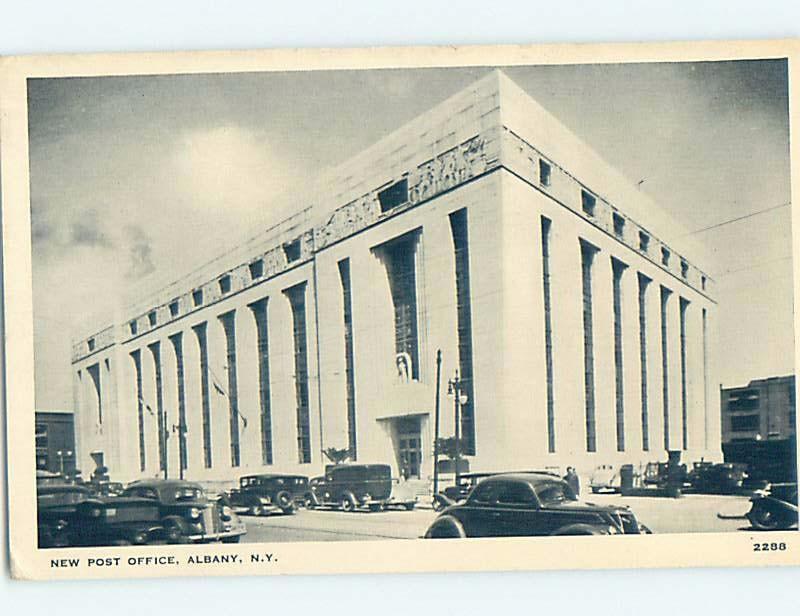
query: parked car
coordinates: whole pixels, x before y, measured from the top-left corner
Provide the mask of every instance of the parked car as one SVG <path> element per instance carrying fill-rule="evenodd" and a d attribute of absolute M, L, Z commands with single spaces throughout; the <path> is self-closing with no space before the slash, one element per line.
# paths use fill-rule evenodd
<path fill-rule="evenodd" d="M 787 530 L 798 524 L 798 483 L 776 483 L 770 485 L 764 490 L 757 491 L 751 498 L 751 509 L 746 515 L 752 526 L 758 530 Z"/>
<path fill-rule="evenodd" d="M 48 471 L 40 469 L 36 471 L 36 478 L 37 486 L 58 484 L 59 485 L 68 483 L 64 476 L 58 473 Z"/>
<path fill-rule="evenodd" d="M 385 507 L 397 506 L 410 510 L 414 509 L 417 497 L 412 489 L 391 476 L 391 466 L 383 464 L 341 464 L 327 467 L 325 475 L 311 480 L 313 501 L 308 504 L 311 508 L 320 505 L 337 507 L 348 512 L 365 506 L 371 511 L 379 511 Z"/>
<path fill-rule="evenodd" d="M 619 492 L 621 489 L 621 479 L 619 470 L 610 465 L 601 465 L 596 467 L 590 478 L 589 482 L 592 493 L 611 492 Z"/>
<path fill-rule="evenodd" d="M 82 484 L 90 490 L 95 497 L 110 497 L 119 496 L 124 490 L 124 485 L 120 482 L 101 481 L 97 482 L 90 482 Z"/>
<path fill-rule="evenodd" d="M 107 518 L 114 517 L 108 511 L 117 508 L 121 498 L 146 499 L 158 505 L 159 531 L 153 526 L 151 539 L 163 539 L 170 543 L 221 541 L 227 543 L 238 542 L 241 536 L 246 533 L 246 528 L 233 510 L 221 499 L 212 500 L 208 498 L 201 485 L 190 481 L 167 479 L 153 479 L 134 482 L 127 487 L 120 496 L 104 501 L 99 513 Z M 142 515 L 149 516 L 149 512 L 142 508 Z M 138 505 L 142 504 L 138 501 L 131 501 Z"/>
<path fill-rule="evenodd" d="M 627 507 L 603 506 L 580 502 L 566 482 L 550 474 L 534 473 L 509 473 L 486 478 L 478 484 L 463 503 L 450 506 L 437 517 L 425 533 L 425 538 L 446 538 L 520 536 L 641 534 L 650 532 Z"/>
<path fill-rule="evenodd" d="M 91 492 L 85 487 L 62 483 L 48 482 L 37 486 L 37 516 L 38 544 L 40 548 L 61 547 L 66 547 L 72 544 L 71 537 L 75 523 L 77 506 L 91 498 Z"/>
<path fill-rule="evenodd" d="M 297 506 L 304 505 L 313 500 L 313 494 L 307 476 L 297 475 L 260 474 L 244 476 L 240 478 L 239 488 L 231 491 L 228 497 L 233 508 L 246 508 L 249 514 L 256 516 L 279 511 L 284 514 L 292 514 Z"/>
<path fill-rule="evenodd" d="M 688 472 L 687 481 L 693 491 L 708 494 L 733 494 L 741 491 L 743 483 L 747 476 L 744 466 L 730 463 L 713 463 L 699 462 L 694 464 L 692 470 Z"/>

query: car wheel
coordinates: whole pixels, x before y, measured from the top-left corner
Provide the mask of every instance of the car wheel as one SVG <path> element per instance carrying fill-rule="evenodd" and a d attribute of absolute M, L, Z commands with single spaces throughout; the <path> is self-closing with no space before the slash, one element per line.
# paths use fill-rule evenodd
<path fill-rule="evenodd" d="M 179 524 L 176 520 L 167 520 L 164 525 L 164 534 L 166 542 L 170 544 L 179 544 L 183 542 L 184 538 L 183 531 Z"/>
<path fill-rule="evenodd" d="M 381 512 L 384 508 L 382 504 L 380 503 L 374 503 L 369 505 L 369 511 L 372 512 Z"/>
<path fill-rule="evenodd" d="M 145 530 L 135 531 L 135 532 L 131 534 L 130 540 L 133 545 L 145 545 L 149 543 L 150 539 L 150 534 Z"/>
<path fill-rule="evenodd" d="M 221 543 L 231 544 L 240 542 L 240 535 L 236 535 L 236 536 L 225 537 L 221 539 Z"/>
<path fill-rule="evenodd" d="M 775 530 L 781 528 L 782 524 L 781 516 L 767 507 L 759 506 L 755 506 L 747 515 L 747 517 L 753 527 L 758 530 Z"/>
<path fill-rule="evenodd" d="M 275 501 L 278 506 L 284 514 L 289 514 L 293 513 L 294 509 L 294 505 L 293 500 L 290 494 L 286 491 L 280 491 L 276 496 Z"/>
<path fill-rule="evenodd" d="M 259 503 L 252 503 L 248 508 L 248 514 L 252 516 L 259 516 L 263 515 L 264 511 L 263 506 Z"/>
<path fill-rule="evenodd" d="M 314 509 L 317 505 L 316 501 L 313 496 L 309 495 L 307 495 L 304 500 L 304 504 L 305 508 L 310 510 Z"/>
<path fill-rule="evenodd" d="M 356 507 L 356 503 L 355 498 L 352 494 L 348 493 L 342 496 L 340 500 L 340 506 L 343 512 L 350 512 L 354 511 Z"/>
<path fill-rule="evenodd" d="M 466 533 L 460 521 L 453 517 L 448 516 L 437 519 L 425 534 L 425 538 L 439 539 L 452 538 L 466 538 Z"/>
<path fill-rule="evenodd" d="M 404 504 L 404 508 L 408 511 L 411 511 L 415 509 L 415 507 L 416 503 L 412 502 L 410 502 Z"/>

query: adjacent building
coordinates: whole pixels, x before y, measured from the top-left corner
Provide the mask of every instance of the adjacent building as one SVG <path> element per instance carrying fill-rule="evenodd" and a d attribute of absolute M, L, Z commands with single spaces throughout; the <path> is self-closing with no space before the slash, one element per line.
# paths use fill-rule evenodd
<path fill-rule="evenodd" d="M 499 71 L 495 71 L 324 176 L 309 195 L 297 198 L 297 213 L 229 256 L 148 298 L 74 343 L 72 367 L 77 418 L 79 465 L 102 462 L 119 481 L 159 475 L 225 482 L 255 470 L 318 473 L 326 462 L 322 450 L 346 447 L 357 462 L 386 462 L 416 478 L 432 474 L 437 349 L 442 351 L 440 435 L 454 434 L 453 401 L 446 396 L 448 380 L 458 374 L 462 384 L 461 431 L 473 471 L 574 466 L 586 472 L 598 465 L 664 460 L 667 450 L 684 450 L 688 459 L 720 459 L 720 409 L 712 357 L 717 305 L 703 264 L 661 210 Z"/>
<path fill-rule="evenodd" d="M 74 415 L 72 411 L 66 410 L 35 411 L 35 431 L 36 469 L 72 475 L 76 469 L 76 453 L 74 423 Z"/>
<path fill-rule="evenodd" d="M 795 379 L 794 375 L 753 380 L 743 387 L 722 388 L 721 393 L 722 444 L 725 461 L 747 464 L 752 475 L 775 481 L 796 480 L 796 424 Z"/>

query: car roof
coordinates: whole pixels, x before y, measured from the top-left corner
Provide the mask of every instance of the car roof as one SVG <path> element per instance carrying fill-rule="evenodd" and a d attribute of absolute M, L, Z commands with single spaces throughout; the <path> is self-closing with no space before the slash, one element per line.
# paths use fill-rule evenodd
<path fill-rule="evenodd" d="M 516 481 L 528 483 L 532 485 L 536 485 L 544 483 L 563 483 L 562 479 L 552 474 L 542 473 L 533 473 L 519 472 L 517 473 L 501 473 L 487 478 L 484 482 L 512 481 Z"/>
<path fill-rule="evenodd" d="M 156 489 L 173 488 L 191 488 L 202 489 L 202 486 L 198 483 L 176 479 L 146 479 L 135 481 L 129 484 L 126 488 L 139 487 L 148 487 Z"/>
<path fill-rule="evenodd" d="M 303 475 L 291 474 L 280 474 L 272 473 L 270 474 L 260 474 L 248 475 L 240 477 L 240 480 L 247 479 L 252 479 L 257 478 L 262 479 L 285 478 L 307 478 Z"/>

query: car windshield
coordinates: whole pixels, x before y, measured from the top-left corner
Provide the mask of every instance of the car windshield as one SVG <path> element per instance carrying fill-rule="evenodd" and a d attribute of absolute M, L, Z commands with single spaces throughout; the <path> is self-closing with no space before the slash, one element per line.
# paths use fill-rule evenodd
<path fill-rule="evenodd" d="M 194 500 L 198 499 L 202 496 L 202 492 L 200 489 L 192 487 L 183 487 L 177 489 L 175 493 L 175 501 L 184 500 Z"/>
<path fill-rule="evenodd" d="M 564 502 L 578 500 L 571 488 L 565 483 L 548 482 L 540 484 L 535 487 L 536 494 L 543 506 L 560 504 Z"/>

